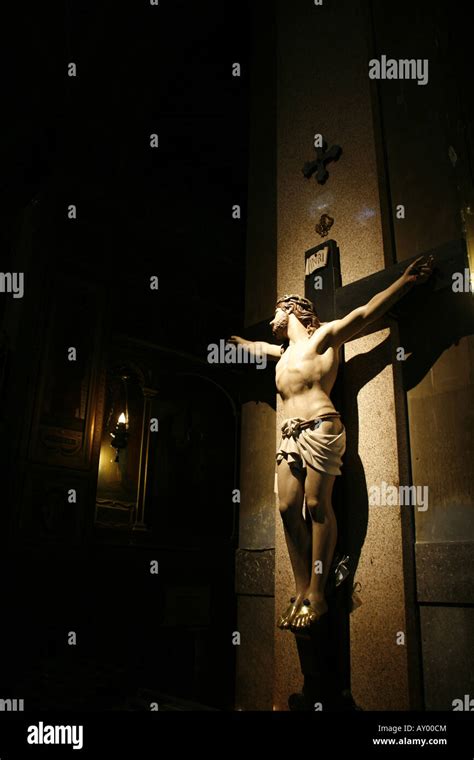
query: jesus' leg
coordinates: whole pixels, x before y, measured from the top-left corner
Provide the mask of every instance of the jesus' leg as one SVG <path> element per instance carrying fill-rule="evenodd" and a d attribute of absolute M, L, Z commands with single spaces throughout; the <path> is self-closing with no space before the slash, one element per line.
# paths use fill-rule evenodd
<path fill-rule="evenodd" d="M 303 604 L 293 621 L 293 629 L 296 630 L 307 627 L 327 611 L 327 603 L 325 597 L 325 587 L 332 561 L 337 538 L 337 524 L 332 505 L 332 493 L 335 477 L 308 467 L 305 483 L 306 506 L 312 521 L 312 557 L 311 576 L 305 596 L 310 604 Z"/>
<path fill-rule="evenodd" d="M 289 606 L 280 617 L 277 624 L 281 629 L 289 629 L 294 618 L 306 594 L 310 580 L 311 546 L 311 535 L 302 513 L 304 495 L 303 474 L 292 470 L 285 459 L 278 464 L 278 485 L 279 507 L 284 529 L 285 537 L 295 580 L 295 595 L 291 598 Z"/>

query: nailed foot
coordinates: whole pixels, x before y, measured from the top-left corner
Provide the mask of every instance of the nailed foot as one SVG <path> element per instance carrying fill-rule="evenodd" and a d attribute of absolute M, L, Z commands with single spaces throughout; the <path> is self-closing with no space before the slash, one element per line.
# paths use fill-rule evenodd
<path fill-rule="evenodd" d="M 283 630 L 290 630 L 292 626 L 293 621 L 301 606 L 303 602 L 305 595 L 304 593 L 300 593 L 295 596 L 291 597 L 290 604 L 284 612 L 280 616 L 277 622 L 278 627 Z"/>
<path fill-rule="evenodd" d="M 306 631 L 315 623 L 327 612 L 328 608 L 327 604 L 324 598 L 317 598 L 309 596 L 304 598 L 303 602 L 298 611 L 294 616 L 291 625 L 291 630 L 296 633 L 306 630 Z"/>

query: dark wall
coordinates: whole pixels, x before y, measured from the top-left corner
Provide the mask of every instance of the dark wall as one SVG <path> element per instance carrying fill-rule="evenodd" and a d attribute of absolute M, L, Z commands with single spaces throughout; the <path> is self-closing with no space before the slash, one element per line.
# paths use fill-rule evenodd
<path fill-rule="evenodd" d="M 223 708 L 233 704 L 233 648 L 229 644 L 234 625 L 233 550 L 238 515 L 231 499 L 236 483 L 238 376 L 207 364 L 207 345 L 238 330 L 243 321 L 250 39 L 247 3 L 230 10 L 214 3 L 177 2 L 124 10 L 111 3 L 79 2 L 44 11 L 32 6 L 14 14 L 8 31 L 10 64 L 15 73 L 3 94 L 6 108 L 1 236 L 7 251 L 3 270 L 25 272 L 25 298 L 2 297 L 4 339 L 1 413 L 3 458 L 9 476 L 3 487 L 2 511 L 5 570 L 18 572 L 16 591 L 9 596 L 11 618 L 19 621 L 5 632 L 7 647 L 16 652 L 9 665 L 8 685 L 36 705 L 88 706 L 99 709 L 115 700 L 129 710 L 140 689 L 147 688 Z M 133 533 L 130 526 L 99 525 L 95 514 L 100 445 L 108 408 L 107 384 L 120 361 L 138 367 L 142 385 L 156 390 L 156 414 L 163 413 L 163 423 L 150 451 L 145 512 L 147 530 Z M 34 605 L 25 617 L 24 600 L 50 588 L 51 605 Z M 33 631 L 37 643 L 27 658 L 24 626 Z M 76 651 L 67 646 L 65 629 L 79 631 Z M 159 577 L 150 582 L 149 561 L 160 559 Z M 78 362 L 66 361 L 69 346 L 77 348 Z M 77 77 L 67 77 L 67 64 L 77 63 Z M 241 63 L 242 77 L 231 76 L 234 61 Z M 241 205 L 241 219 L 232 219 L 232 205 Z M 159 134 L 159 148 L 150 147 L 150 134 Z M 150 290 L 150 276 L 159 277 L 159 290 Z M 67 218 L 70 204 L 76 205 L 77 219 Z M 76 502 L 66 500 L 69 489 L 76 490 Z M 131 424 L 141 426 L 141 417 L 135 413 Z"/>

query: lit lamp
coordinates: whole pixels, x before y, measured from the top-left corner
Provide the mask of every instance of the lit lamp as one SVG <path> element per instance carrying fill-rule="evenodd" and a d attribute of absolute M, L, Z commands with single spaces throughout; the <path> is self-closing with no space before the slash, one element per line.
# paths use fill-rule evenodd
<path fill-rule="evenodd" d="M 119 451 L 126 448 L 129 436 L 127 419 L 124 413 L 122 412 L 119 417 L 114 432 L 110 433 L 112 440 L 110 445 L 116 450 L 115 462 L 119 462 Z"/>

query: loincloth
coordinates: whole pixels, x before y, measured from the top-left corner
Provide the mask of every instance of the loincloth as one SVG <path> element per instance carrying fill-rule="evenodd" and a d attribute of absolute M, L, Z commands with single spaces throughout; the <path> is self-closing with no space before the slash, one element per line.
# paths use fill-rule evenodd
<path fill-rule="evenodd" d="M 341 475 L 342 457 L 346 448 L 346 432 L 344 426 L 339 434 L 335 435 L 323 433 L 319 430 L 321 423 L 328 417 L 324 416 L 310 420 L 296 417 L 287 419 L 282 424 L 282 438 L 276 456 L 277 465 L 285 458 L 289 465 L 304 471 L 308 465 L 315 469 L 331 475 Z"/>

